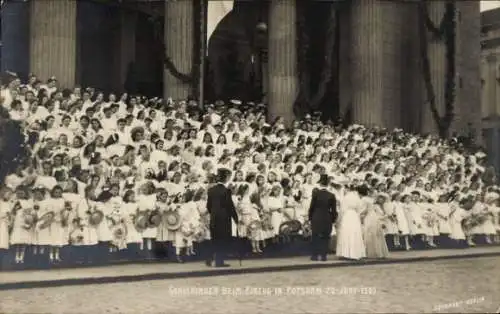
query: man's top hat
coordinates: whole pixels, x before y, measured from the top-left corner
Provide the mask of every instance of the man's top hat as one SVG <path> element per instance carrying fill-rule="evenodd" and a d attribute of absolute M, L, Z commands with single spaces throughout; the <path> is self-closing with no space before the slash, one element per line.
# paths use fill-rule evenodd
<path fill-rule="evenodd" d="M 324 174 L 322 174 L 319 179 L 318 184 L 322 186 L 327 186 L 329 181 L 329 179 L 328 175 Z"/>

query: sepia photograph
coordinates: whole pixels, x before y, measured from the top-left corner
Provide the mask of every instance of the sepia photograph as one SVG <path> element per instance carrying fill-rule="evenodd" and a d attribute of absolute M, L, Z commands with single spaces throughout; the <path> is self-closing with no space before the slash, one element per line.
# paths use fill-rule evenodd
<path fill-rule="evenodd" d="M 0 0 L 0 314 L 49 313 L 309 314 L 358 313 L 500 313 L 500 0 Z"/>

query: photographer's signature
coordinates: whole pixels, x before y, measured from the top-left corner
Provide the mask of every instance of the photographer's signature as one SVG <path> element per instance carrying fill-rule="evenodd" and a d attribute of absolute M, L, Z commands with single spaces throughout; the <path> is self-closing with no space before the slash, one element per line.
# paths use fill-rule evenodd
<path fill-rule="evenodd" d="M 434 306 L 433 311 L 439 312 L 440 311 L 448 310 L 449 309 L 462 307 L 464 306 L 478 304 L 484 302 L 485 300 L 484 296 L 480 296 L 482 297 L 476 297 L 465 300 L 462 300 Z M 498 309 L 496 313 L 500 312 L 498 311 Z"/>

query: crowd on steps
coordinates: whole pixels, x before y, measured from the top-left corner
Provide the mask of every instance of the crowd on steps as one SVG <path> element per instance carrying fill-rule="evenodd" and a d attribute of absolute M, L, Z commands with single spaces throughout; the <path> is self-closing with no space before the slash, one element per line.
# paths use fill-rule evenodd
<path fill-rule="evenodd" d="M 343 126 L 322 122 L 318 115 L 308 115 L 287 127 L 280 118 L 267 122 L 264 105 L 235 101 L 217 102 L 202 109 L 193 101 L 150 99 L 137 95 L 121 94 L 105 94 L 93 88 L 60 89 L 55 76 L 43 82 L 33 74 L 24 84 L 15 76 L 4 82 L 1 91 L 1 107 L 10 119 L 18 122 L 25 138 L 25 152 L 2 182 L 0 193 L 0 253 L 12 263 L 22 265 L 27 259 L 56 263 L 88 258 L 97 250 L 100 256 L 109 259 L 125 251 L 144 257 L 157 246 L 167 244 L 174 248 L 177 261 L 197 253 L 195 248 L 209 238 L 206 193 L 217 170 L 224 167 L 232 171 L 229 186 L 240 220 L 232 226 L 241 241 L 248 241 L 253 254 L 259 254 L 277 243 L 301 241 L 310 235 L 308 212 L 311 196 L 321 175 L 328 174 L 328 189 L 337 196 L 339 217 L 333 236 L 340 227 L 348 237 L 363 239 L 358 241 L 343 240 L 336 254 L 347 258 L 386 257 L 389 249 L 411 250 L 416 247 L 449 247 L 499 243 L 500 225 L 500 190 L 493 170 L 487 166 L 484 152 L 467 150 L 457 141 L 405 133 L 402 129 L 389 130 L 358 125 Z M 381 232 L 385 243 L 370 243 Z M 71 250 L 72 254 L 61 254 L 65 250 Z"/>

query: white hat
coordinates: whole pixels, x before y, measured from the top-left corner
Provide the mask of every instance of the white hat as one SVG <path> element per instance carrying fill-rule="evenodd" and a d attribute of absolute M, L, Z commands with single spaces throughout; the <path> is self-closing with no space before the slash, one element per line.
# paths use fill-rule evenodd
<path fill-rule="evenodd" d="M 500 198 L 500 195 L 498 193 L 492 192 L 490 192 L 485 195 L 485 202 L 489 203 L 492 202 L 493 202 Z"/>
<path fill-rule="evenodd" d="M 243 103 L 239 100 L 230 100 L 231 103 L 235 105 L 240 105 Z"/>

